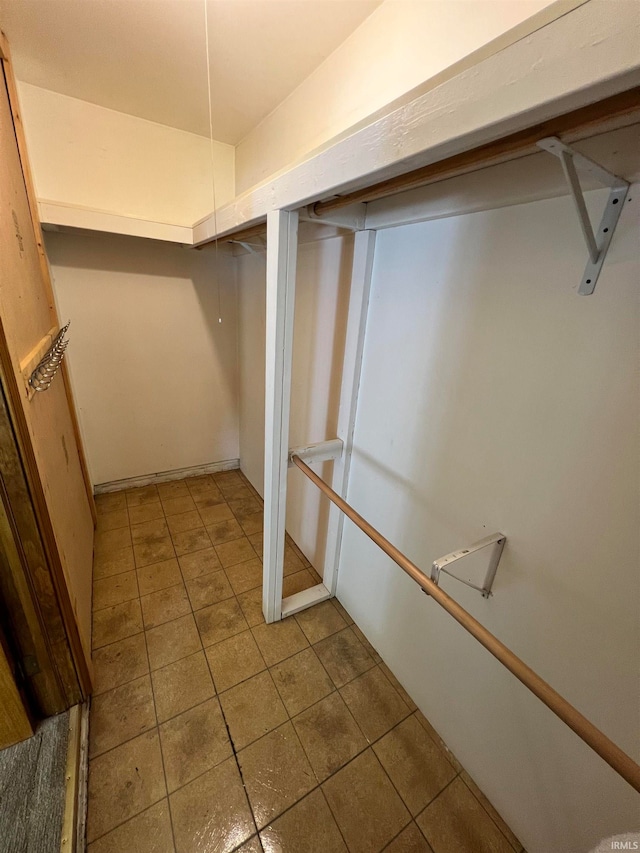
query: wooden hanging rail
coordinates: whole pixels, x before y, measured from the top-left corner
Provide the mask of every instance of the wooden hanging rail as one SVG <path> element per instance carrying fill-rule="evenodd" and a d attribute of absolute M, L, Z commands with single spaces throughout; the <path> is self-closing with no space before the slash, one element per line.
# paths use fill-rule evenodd
<path fill-rule="evenodd" d="M 437 585 L 335 492 L 307 465 L 298 457 L 293 455 L 290 460 L 343 512 L 427 593 L 451 615 L 568 726 L 638 792 L 640 792 L 640 766 L 500 641 Z"/>

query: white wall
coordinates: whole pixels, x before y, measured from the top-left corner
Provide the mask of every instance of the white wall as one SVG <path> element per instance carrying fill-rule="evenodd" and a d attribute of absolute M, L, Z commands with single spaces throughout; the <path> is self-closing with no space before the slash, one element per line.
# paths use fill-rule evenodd
<path fill-rule="evenodd" d="M 189 226 L 213 209 L 211 170 L 211 146 L 207 138 L 112 110 L 21 82 L 19 93 L 36 192 L 39 199 L 165 223 Z M 213 151 L 216 201 L 219 206 L 231 200 L 235 193 L 233 146 L 214 142 Z"/>
<path fill-rule="evenodd" d="M 490 601 L 446 576 L 441 585 L 626 751 L 638 758 L 637 665 L 640 644 L 638 615 L 639 396 L 637 380 L 640 354 L 637 239 L 639 198 L 626 208 L 594 297 L 575 295 L 587 256 L 570 199 L 561 198 L 394 229 L 378 233 L 349 498 L 350 503 L 427 572 L 434 558 L 498 530 L 509 536 Z M 449 745 L 516 832 L 529 853 L 585 853 L 602 837 L 638 827 L 637 795 L 353 526 L 346 524 L 337 595 Z"/>
<path fill-rule="evenodd" d="M 217 274 L 215 252 L 194 250 L 135 238 L 110 235 L 76 235 L 48 233 L 45 238 L 61 320 L 71 319 L 68 360 L 93 483 L 105 482 L 238 458 L 237 345 L 237 315 L 233 260 L 223 251 L 219 253 Z M 223 323 L 218 323 L 218 283 Z"/>
<path fill-rule="evenodd" d="M 446 576 L 442 586 L 625 750 L 638 759 L 637 698 L 639 551 L 637 520 L 640 448 L 637 377 L 640 355 L 637 232 L 640 195 L 624 213 L 594 297 L 575 294 L 587 257 L 570 198 L 565 197 L 393 229 L 378 233 L 349 501 L 426 572 L 435 558 L 500 529 L 509 536 L 490 601 Z M 337 594 L 427 716 L 513 828 L 530 853 L 585 853 L 602 837 L 637 827 L 637 794 L 352 526 L 346 523 Z M 351 242 L 337 239 L 300 247 L 291 443 L 332 437 L 334 402 L 327 406 L 327 377 L 337 387 L 344 304 L 348 294 Z M 264 366 L 264 261 L 247 255 L 238 260 L 241 405 L 240 427 L 242 467 L 258 488 L 262 482 Z M 300 473 L 291 471 L 287 527 L 313 561 L 315 527 L 323 537 L 325 519 L 318 516 L 318 495 L 303 488 Z M 590 206 L 602 204 L 603 192 L 588 193 Z M 333 339 L 333 316 L 340 325 Z"/>
<path fill-rule="evenodd" d="M 288 165 L 302 158 L 312 150 L 406 93 L 547 7 L 554 5 L 551 0 L 387 0 L 377 10 L 268 116 L 239 143 L 236 149 L 236 189 L 241 193 Z"/>
<path fill-rule="evenodd" d="M 336 437 L 340 388 L 353 249 L 353 239 L 348 237 L 301 244 L 298 248 L 290 432 L 290 447 Z M 259 492 L 263 495 L 264 455 L 265 321 L 265 258 L 264 254 L 237 257 L 238 285 L 240 397 L 240 454 L 242 470 Z M 318 571 L 322 572 L 326 540 L 327 502 L 320 499 L 320 492 L 296 470 L 290 470 L 288 481 L 287 530 Z M 330 466 L 328 462 L 320 472 L 329 477 Z"/>

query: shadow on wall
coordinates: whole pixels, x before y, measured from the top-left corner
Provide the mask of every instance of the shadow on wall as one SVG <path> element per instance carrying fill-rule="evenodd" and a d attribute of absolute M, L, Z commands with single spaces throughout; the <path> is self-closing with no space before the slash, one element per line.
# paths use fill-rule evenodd
<path fill-rule="evenodd" d="M 208 253 L 141 239 L 109 235 L 47 234 L 46 240 L 61 317 L 72 319 L 69 363 L 93 480 L 98 483 L 238 458 L 238 429 L 236 292 L 231 259 L 221 253 L 217 261 Z M 218 324 L 217 282 L 219 286 L 224 323 Z"/>
<path fill-rule="evenodd" d="M 348 236 L 325 241 L 302 244 L 299 249 L 294 332 L 290 430 L 290 448 L 336 437 L 339 410 L 353 254 L 353 236 Z M 288 531 L 313 565 L 322 574 L 325 558 L 330 505 L 297 469 L 292 469 L 288 481 L 289 492 L 287 510 Z M 319 474 L 330 482 L 332 474 L 332 462 L 321 465 Z"/>
<path fill-rule="evenodd" d="M 574 293 L 587 258 L 569 199 L 563 198 L 400 228 L 378 234 L 349 500 L 377 528 L 428 573 L 433 559 L 500 529 L 509 537 L 489 601 L 448 577 L 441 581 L 449 593 L 632 755 L 636 744 L 634 659 L 638 645 L 638 622 L 627 602 L 637 600 L 637 532 L 631 507 L 637 506 L 637 471 L 628 461 L 637 458 L 637 294 L 637 255 L 630 218 L 621 225 L 594 297 L 582 298 Z M 633 791 L 371 544 L 347 522 L 338 595 L 429 718 L 531 852 L 553 850 L 587 850 L 601 837 L 633 827 Z"/>

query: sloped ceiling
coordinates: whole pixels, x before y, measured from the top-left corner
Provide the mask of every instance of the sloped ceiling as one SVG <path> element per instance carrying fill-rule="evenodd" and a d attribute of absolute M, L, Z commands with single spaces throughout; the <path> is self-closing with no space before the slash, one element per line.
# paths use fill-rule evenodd
<path fill-rule="evenodd" d="M 205 23 L 205 0 L 0 0 L 0 26 L 9 38 L 17 77 L 25 82 L 106 107 L 208 137 L 209 133 Z M 207 0 L 211 76 L 213 135 L 219 141 L 236 144 L 290 93 L 380 5 L 381 0 Z"/>

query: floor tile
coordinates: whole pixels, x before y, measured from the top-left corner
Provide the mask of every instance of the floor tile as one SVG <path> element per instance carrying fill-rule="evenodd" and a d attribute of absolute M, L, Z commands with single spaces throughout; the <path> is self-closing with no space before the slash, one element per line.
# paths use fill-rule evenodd
<path fill-rule="evenodd" d="M 268 672 L 263 672 L 233 687 L 220 695 L 220 702 L 236 749 L 241 749 L 283 723 L 288 719 L 287 712 L 277 692 L 271 676 Z"/>
<path fill-rule="evenodd" d="M 314 648 L 320 659 L 337 687 L 341 687 L 375 665 L 373 660 L 357 638 L 351 628 L 346 628 L 317 643 Z"/>
<path fill-rule="evenodd" d="M 409 714 L 410 710 L 377 666 L 341 688 L 340 693 L 366 737 L 372 742 L 378 739 Z"/>
<path fill-rule="evenodd" d="M 383 673 L 394 687 L 410 709 L 412 711 L 416 711 L 417 707 L 407 692 L 387 665 L 382 661 L 379 665 Z"/>
<path fill-rule="evenodd" d="M 316 643 L 335 633 L 347 627 L 345 621 L 336 608 L 332 600 L 327 600 L 297 614 L 295 618 L 310 643 Z"/>
<path fill-rule="evenodd" d="M 458 777 L 415 819 L 435 853 L 513 853 L 513 849 L 504 836 L 462 780 Z"/>
<path fill-rule="evenodd" d="M 207 648 L 206 653 L 216 689 L 220 693 L 262 671 L 266 668 L 264 661 L 251 632 L 247 630 Z"/>
<path fill-rule="evenodd" d="M 182 577 L 176 558 L 171 559 L 152 564 L 141 569 L 137 569 L 137 574 L 140 596 L 142 596 L 173 586 L 182 582 Z"/>
<path fill-rule="evenodd" d="M 204 524 L 208 526 L 219 523 L 225 520 L 233 519 L 233 513 L 226 503 L 221 503 L 217 502 L 210 505 L 204 502 L 198 501 L 198 511 Z"/>
<path fill-rule="evenodd" d="M 305 648 L 309 645 L 297 622 L 292 617 L 275 623 L 261 625 L 252 629 L 257 643 L 268 666 L 273 665 Z"/>
<path fill-rule="evenodd" d="M 169 530 L 172 535 L 204 527 L 202 520 L 196 509 L 180 514 L 168 516 L 167 523 Z"/>
<path fill-rule="evenodd" d="M 271 671 L 276 686 L 290 716 L 294 716 L 309 707 L 335 690 L 333 683 L 312 649 L 308 648 L 274 666 Z"/>
<path fill-rule="evenodd" d="M 433 853 L 432 849 L 415 823 L 411 823 L 388 846 L 384 848 L 384 853 Z"/>
<path fill-rule="evenodd" d="M 96 532 L 99 533 L 129 526 L 129 516 L 126 507 L 122 509 L 109 512 L 105 512 L 98 515 L 96 528 Z"/>
<path fill-rule="evenodd" d="M 135 572 L 124 573 L 101 579 L 95 581 L 93 587 L 93 609 L 98 610 L 138 598 L 138 590 L 136 576 Z"/>
<path fill-rule="evenodd" d="M 151 503 L 160 501 L 156 485 L 150 485 L 133 489 L 126 492 L 127 507 L 132 507 L 139 506 L 143 504 Z"/>
<path fill-rule="evenodd" d="M 458 772 L 463 772 L 463 767 L 462 766 L 455 756 L 449 749 L 447 745 L 425 716 L 418 710 L 415 713 L 416 718 L 421 725 L 429 735 L 441 748 L 445 753 L 450 762 Z"/>
<path fill-rule="evenodd" d="M 212 697 L 215 692 L 204 653 L 200 652 L 184 658 L 152 672 L 152 680 L 158 721 L 163 722 L 196 705 Z"/>
<path fill-rule="evenodd" d="M 323 781 L 353 758 L 367 747 L 367 741 L 338 692 L 334 693 L 311 707 L 294 718 L 293 723 L 316 775 L 319 781 Z"/>
<path fill-rule="evenodd" d="M 207 531 L 214 546 L 226 543 L 240 538 L 244 536 L 244 531 L 238 522 L 234 518 L 229 520 L 221 521 L 207 527 Z"/>
<path fill-rule="evenodd" d="M 128 526 L 96 533 L 95 538 L 95 548 L 96 552 L 107 552 L 113 550 L 117 550 L 131 545 L 131 534 Z"/>
<path fill-rule="evenodd" d="M 263 853 L 263 849 L 260 842 L 258 836 L 255 836 L 237 849 L 236 853 Z"/>
<path fill-rule="evenodd" d="M 145 566 L 172 558 L 176 556 L 171 538 L 170 536 L 160 536 L 159 538 L 146 540 L 142 542 L 134 544 L 134 556 L 137 568 L 141 568 Z"/>
<path fill-rule="evenodd" d="M 305 555 L 289 535 L 286 535 L 285 556 L 285 562 L 287 561 L 289 548 L 302 562 L 303 567 L 309 568 L 311 564 Z"/>
<path fill-rule="evenodd" d="M 185 478 L 183 481 L 191 494 L 201 491 L 205 491 L 213 487 L 213 482 L 209 474 L 205 474 Z"/>
<path fill-rule="evenodd" d="M 491 818 L 505 836 L 515 851 L 520 851 L 522 846 L 519 841 L 510 828 L 467 772 L 463 770 L 460 775 L 462 779 Z"/>
<path fill-rule="evenodd" d="M 191 608 L 184 584 L 180 584 L 143 596 L 141 602 L 144 623 L 146 630 L 177 618 L 190 612 Z"/>
<path fill-rule="evenodd" d="M 203 508 L 213 507 L 220 504 L 226 504 L 224 497 L 218 488 L 213 484 L 206 488 L 201 488 L 196 491 L 190 490 L 192 496 L 199 510 Z"/>
<path fill-rule="evenodd" d="M 134 599 L 93 613 L 92 636 L 94 649 L 120 640 L 142 631 L 143 627 L 142 614 L 139 599 Z"/>
<path fill-rule="evenodd" d="M 211 572 L 220 570 L 222 567 L 213 547 L 209 547 L 199 551 L 190 553 L 179 556 L 178 560 L 184 579 L 187 580 Z"/>
<path fill-rule="evenodd" d="M 348 625 L 354 624 L 354 620 L 345 608 L 336 597 L 332 600 L 338 611 L 343 617 Z"/>
<path fill-rule="evenodd" d="M 262 510 L 245 516 L 241 519 L 241 525 L 245 535 L 249 536 L 257 533 L 261 533 L 263 529 L 263 520 L 264 516 Z"/>
<path fill-rule="evenodd" d="M 234 484 L 218 483 L 219 487 L 225 498 L 229 503 L 232 501 L 243 501 L 256 500 L 255 496 L 250 488 L 243 482 L 241 481 Z"/>
<path fill-rule="evenodd" d="M 247 538 L 243 536 L 244 537 L 216 546 L 216 551 L 221 563 L 224 568 L 255 558 L 255 553 L 250 543 Z"/>
<path fill-rule="evenodd" d="M 164 514 L 161 503 L 158 500 L 157 502 L 145 503 L 138 506 L 133 506 L 129 508 L 129 515 L 131 527 L 156 520 L 164 520 Z"/>
<path fill-rule="evenodd" d="M 174 853 L 173 837 L 169 811 L 168 800 L 163 799 L 89 845 L 87 853 L 135 853 Z"/>
<path fill-rule="evenodd" d="M 232 755 L 232 750 L 218 700 L 214 698 L 184 712 L 160 726 L 160 734 L 168 791 L 171 793 Z"/>
<path fill-rule="evenodd" d="M 368 749 L 325 782 L 322 788 L 338 825 L 351 853 L 377 853 L 398 834 L 410 821 L 410 815 L 383 770 L 372 751 Z"/>
<path fill-rule="evenodd" d="M 193 500 L 189 494 L 181 497 L 171 498 L 162 501 L 162 505 L 166 516 L 176 515 L 196 510 L 196 506 Z"/>
<path fill-rule="evenodd" d="M 156 726 L 156 719 L 150 677 L 147 675 L 94 697 L 91 704 L 89 734 L 89 753 L 91 758 L 141 734 Z"/>
<path fill-rule="evenodd" d="M 258 829 L 263 828 L 306 794 L 317 784 L 313 772 L 291 723 L 287 722 L 238 753 L 238 759 L 243 779 Z"/>
<path fill-rule="evenodd" d="M 113 643 L 96 650 L 93 655 L 93 676 L 94 695 L 104 692 L 141 676 L 149 671 L 144 634 L 140 633 Z"/>
<path fill-rule="evenodd" d="M 263 548 L 263 533 L 259 532 L 261 533 L 247 534 L 247 537 L 251 543 L 258 556 L 262 558 Z"/>
<path fill-rule="evenodd" d="M 252 627 L 262 624 L 265 622 L 262 610 L 262 587 L 260 586 L 246 593 L 238 594 L 237 598 L 248 624 Z M 227 573 L 230 578 L 233 569 L 228 569 Z"/>
<path fill-rule="evenodd" d="M 163 501 L 173 498 L 184 497 L 189 497 L 190 493 L 187 484 L 184 480 L 175 480 L 160 484 L 157 487 L 160 499 Z"/>
<path fill-rule="evenodd" d="M 133 548 L 130 546 L 113 550 L 101 554 L 97 553 L 94 555 L 93 576 L 93 580 L 109 577 L 123 572 L 132 571 L 135 567 Z"/>
<path fill-rule="evenodd" d="M 87 838 L 90 842 L 165 797 L 166 793 L 158 733 L 154 730 L 139 736 L 92 760 L 89 767 Z"/>
<path fill-rule="evenodd" d="M 310 588 L 318 583 L 318 580 L 307 568 L 289 575 L 285 575 L 283 582 L 283 598 L 286 598 L 304 590 Z"/>
<path fill-rule="evenodd" d="M 231 758 L 211 769 L 171 795 L 170 801 L 177 853 L 229 853 L 255 833 L 255 827 L 235 760 Z"/>
<path fill-rule="evenodd" d="M 120 510 L 125 510 L 127 506 L 126 498 L 124 492 L 114 492 L 96 495 L 95 500 L 97 515 Z"/>
<path fill-rule="evenodd" d="M 201 649 L 201 643 L 193 615 L 189 613 L 181 617 L 147 630 L 146 635 L 148 655 L 151 669 L 155 670 L 175 661 L 193 654 Z"/>
<path fill-rule="evenodd" d="M 131 530 L 132 540 L 134 545 L 151 540 L 166 537 L 170 534 L 167 522 L 160 507 L 161 516 L 132 525 Z M 157 505 L 148 505 L 152 507 Z"/>
<path fill-rule="evenodd" d="M 250 516 L 261 512 L 262 508 L 260 504 L 251 494 L 248 490 L 241 491 L 239 488 L 234 494 L 238 497 L 230 497 L 226 499 L 234 515 L 239 521 L 243 521 Z"/>
<path fill-rule="evenodd" d="M 232 597 L 233 591 L 223 570 L 201 576 L 189 580 L 185 582 L 191 605 L 194 611 Z"/>
<path fill-rule="evenodd" d="M 227 567 L 226 572 L 235 594 L 239 594 L 262 586 L 263 578 L 263 568 L 262 563 L 257 557 L 246 562 Z"/>
<path fill-rule="evenodd" d="M 449 762 L 445 754 L 429 736 L 413 715 L 395 727 L 373 746 L 374 751 L 409 810 L 415 816 L 439 794 L 456 775 L 456 771 Z"/>
<path fill-rule="evenodd" d="M 306 568 L 301 558 L 296 553 L 291 546 L 286 545 L 284 555 L 284 572 L 285 576 L 300 572 Z"/>
<path fill-rule="evenodd" d="M 212 645 L 247 629 L 248 625 L 236 599 L 232 598 L 199 610 L 195 615 L 196 622 L 204 647 Z"/>
<path fill-rule="evenodd" d="M 172 537 L 176 555 L 181 556 L 188 553 L 200 551 L 211 547 L 211 542 L 204 526 L 196 529 L 174 534 Z"/>
<path fill-rule="evenodd" d="M 265 853 L 283 853 L 283 851 L 300 851 L 306 853 L 349 853 L 336 823 L 320 790 L 315 790 L 295 805 L 260 833 Z"/>
<path fill-rule="evenodd" d="M 352 629 L 357 637 L 376 663 L 381 663 L 382 659 L 378 652 L 367 638 L 363 631 L 355 624 L 352 625 Z M 415 707 L 411 709 L 415 711 Z"/>

